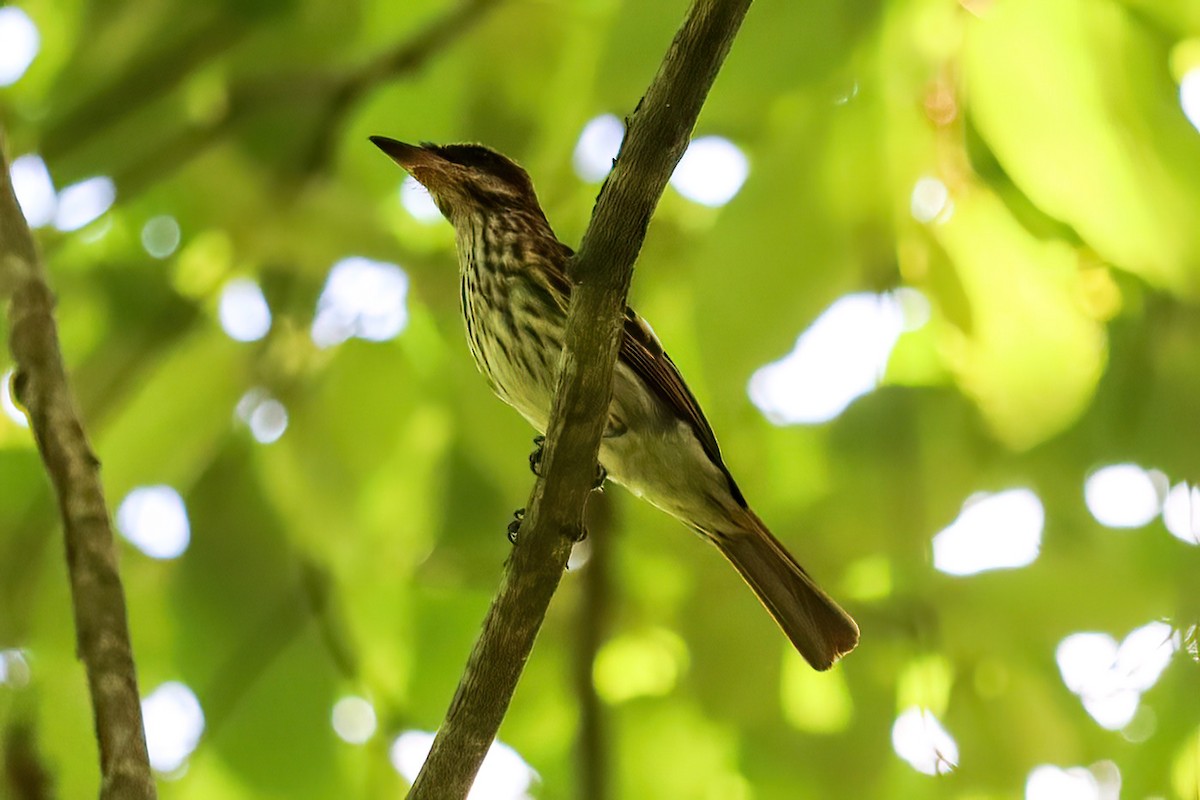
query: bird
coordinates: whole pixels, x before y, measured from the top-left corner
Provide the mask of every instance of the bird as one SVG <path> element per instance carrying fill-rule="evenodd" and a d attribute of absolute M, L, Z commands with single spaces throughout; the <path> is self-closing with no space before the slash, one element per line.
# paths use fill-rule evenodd
<path fill-rule="evenodd" d="M 629 307 L 625 313 L 609 413 L 599 449 L 599 461 L 610 479 L 682 522 L 714 545 L 745 581 L 802 657 L 816 670 L 826 670 L 858 644 L 859 626 L 813 579 L 751 509 L 721 456 L 715 435 L 692 392 L 649 324 Z M 574 251 L 557 238 L 540 205 L 530 175 L 513 160 L 481 144 L 408 144 L 381 135 L 369 140 L 424 187 L 454 230 L 460 278 L 460 305 L 471 355 L 494 392 L 544 435 L 552 403 L 572 286 L 567 270 Z"/>

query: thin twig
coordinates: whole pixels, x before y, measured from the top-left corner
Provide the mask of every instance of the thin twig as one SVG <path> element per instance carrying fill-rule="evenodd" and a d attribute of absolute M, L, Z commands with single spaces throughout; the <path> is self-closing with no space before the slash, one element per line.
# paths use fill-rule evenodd
<path fill-rule="evenodd" d="M 702 104 L 750 4 L 750 0 L 695 0 L 644 97 L 630 118 L 626 138 L 612 172 L 601 191 L 570 275 L 574 283 L 556 394 L 547 434 L 543 464 L 545 477 L 536 482 L 518 539 L 442 727 L 410 794 L 410 800 L 456 800 L 465 797 L 498 730 L 574 543 L 582 533 L 584 508 L 593 480 L 600 439 L 607 419 L 620 332 L 634 263 L 653 212 L 674 168 L 685 149 Z"/>
<path fill-rule="evenodd" d="M 146 800 L 156 797 L 146 746 L 123 588 L 119 576 L 113 536 L 99 475 L 99 463 L 88 442 L 64 368 L 53 315 L 54 297 L 46 282 L 30 231 L 17 204 L 0 140 L 0 296 L 6 297 L 10 347 L 18 371 L 14 384 L 16 399 L 26 408 L 38 446 L 57 495 L 63 523 L 79 655 L 87 673 L 100 752 L 101 800 Z"/>

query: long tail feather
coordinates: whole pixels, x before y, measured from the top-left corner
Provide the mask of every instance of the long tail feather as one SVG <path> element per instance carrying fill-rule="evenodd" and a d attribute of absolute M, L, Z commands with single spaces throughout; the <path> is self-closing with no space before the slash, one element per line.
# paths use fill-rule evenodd
<path fill-rule="evenodd" d="M 826 670 L 842 656 L 854 649 L 859 639 L 859 630 L 855 620 L 818 586 L 782 545 L 753 514 L 749 514 L 748 529 L 710 538 L 751 588 L 794 646 L 812 667 L 818 670 Z"/>

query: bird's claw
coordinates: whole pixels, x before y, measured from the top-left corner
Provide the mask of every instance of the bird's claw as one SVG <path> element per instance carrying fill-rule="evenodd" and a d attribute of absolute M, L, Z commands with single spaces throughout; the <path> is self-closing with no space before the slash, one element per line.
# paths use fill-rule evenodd
<path fill-rule="evenodd" d="M 534 437 L 533 441 L 535 448 L 529 457 L 529 462 L 531 470 L 536 476 L 541 477 L 540 468 L 544 452 L 545 436 L 539 435 Z"/>
<path fill-rule="evenodd" d="M 530 453 L 529 460 L 530 469 L 537 477 L 543 477 L 540 471 L 544 453 L 544 449 L 546 438 L 543 434 L 534 437 L 533 442 L 535 449 Z M 597 463 L 592 490 L 602 492 L 604 484 L 607 479 L 607 471 L 602 464 Z"/>
<path fill-rule="evenodd" d="M 518 533 L 525 517 L 526 512 L 526 508 L 520 508 L 513 512 L 513 520 L 507 525 L 507 536 L 511 544 L 515 545 L 517 543 Z"/>

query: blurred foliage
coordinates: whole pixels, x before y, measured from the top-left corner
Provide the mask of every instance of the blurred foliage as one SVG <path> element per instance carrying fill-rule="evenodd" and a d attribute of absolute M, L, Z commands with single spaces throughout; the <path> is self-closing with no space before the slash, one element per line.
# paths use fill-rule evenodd
<path fill-rule="evenodd" d="M 653 223 L 632 292 L 702 399 L 732 468 L 757 510 L 861 621 L 863 645 L 830 675 L 810 674 L 729 568 L 674 522 L 614 488 L 610 556 L 567 575 L 500 735 L 541 774 L 535 797 L 578 797 L 579 686 L 570 678 L 581 614 L 601 615 L 609 631 L 595 663 L 614 796 L 665 798 L 1018 798 L 1035 765 L 1117 764 L 1125 797 L 1196 798 L 1200 759 L 1200 669 L 1184 647 L 1144 698 L 1149 734 L 1104 731 L 1062 682 L 1054 649 L 1072 631 L 1105 631 L 1116 637 L 1157 618 L 1185 633 L 1200 615 L 1200 550 L 1167 534 L 1160 518 L 1131 533 L 1102 528 L 1084 506 L 1083 479 L 1099 465 L 1133 461 L 1179 481 L 1200 482 L 1200 135 L 1180 111 L 1179 80 L 1200 62 L 1200 6 L 1186 0 L 856 0 L 838 3 L 762 0 L 753 7 L 697 129 L 731 138 L 750 158 L 750 180 L 726 208 L 702 209 L 669 190 Z M 162 798 L 396 797 L 405 789 L 386 752 L 396 733 L 438 726 L 509 549 L 503 527 L 532 484 L 525 463 L 531 432 L 475 375 L 460 330 L 451 229 L 413 220 L 398 202 L 401 173 L 365 141 L 376 133 L 414 140 L 487 142 L 527 165 L 562 239 L 578 241 L 597 189 L 574 176 L 570 154 L 587 119 L 633 109 L 683 14 L 685 2 L 506 2 L 270 0 L 235 2 L 24 0 L 42 43 L 28 74 L 0 93 L 10 155 L 41 154 L 58 188 L 97 174 L 114 179 L 118 202 L 98 221 L 74 233 L 38 230 L 59 303 L 63 341 L 114 508 L 135 485 L 170 484 L 186 499 L 193 541 L 180 559 L 155 561 L 122 540 L 122 563 L 143 693 L 171 679 L 192 686 L 207 716 L 204 737 L 185 771 L 162 779 Z M 11 739 L 27 727 L 61 798 L 94 797 L 98 771 L 82 667 L 76 662 L 56 512 L 26 429 L 0 415 L 0 647 L 25 650 L 29 684 L 0 686 L 0 727 Z M 746 381 L 841 294 L 911 285 L 931 299 L 930 322 L 901 339 L 881 387 L 823 426 L 773 427 L 747 400 Z M 1032 487 L 1047 509 L 1042 552 L 1033 566 L 956 579 L 933 569 L 930 542 L 974 492 Z M 307 332 L 330 265 L 349 254 L 400 263 L 410 278 L 408 327 L 395 340 L 315 348 Z M 959 768 L 939 778 L 920 774 L 892 752 L 895 717 L 913 703 L 931 710 L 959 744 Z M 274 315 L 270 335 L 255 343 L 232 342 L 216 316 L 221 286 L 237 275 L 258 280 Z M 290 425 L 277 443 L 259 445 L 233 413 L 239 397 L 259 386 L 286 405 Z M 347 694 L 371 700 L 380 730 L 363 746 L 342 742 L 329 724 L 332 705 Z M 953 211 L 926 225 L 909 212 L 914 183 L 934 175 L 948 188 Z M 165 261 L 148 256 L 138 237 L 148 219 L 167 213 L 180 223 L 182 246 Z M 608 571 L 605 607 L 589 606 L 579 584 L 590 568 Z M 432 46 L 386 69 L 368 68 L 413 40 Z M 435 41 L 426 31 L 449 13 L 451 34 Z"/>

